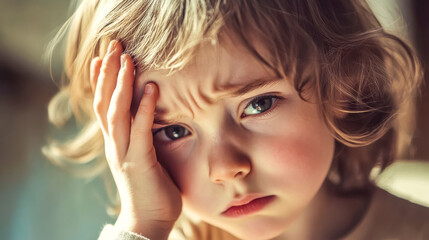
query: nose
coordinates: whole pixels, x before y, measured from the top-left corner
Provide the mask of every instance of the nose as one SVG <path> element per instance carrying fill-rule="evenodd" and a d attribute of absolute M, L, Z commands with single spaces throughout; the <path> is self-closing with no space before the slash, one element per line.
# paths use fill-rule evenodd
<path fill-rule="evenodd" d="M 212 146 L 209 156 L 209 176 L 211 181 L 215 183 L 223 183 L 229 181 L 242 179 L 246 177 L 251 171 L 251 163 L 250 159 L 247 155 L 230 144 L 226 143 L 220 143 Z"/>

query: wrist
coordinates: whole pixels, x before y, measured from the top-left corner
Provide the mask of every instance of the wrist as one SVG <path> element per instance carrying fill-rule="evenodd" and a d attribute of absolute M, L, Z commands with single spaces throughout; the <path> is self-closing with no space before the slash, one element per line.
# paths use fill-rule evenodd
<path fill-rule="evenodd" d="M 150 239 L 153 240 L 157 239 L 163 240 L 163 239 L 167 240 L 170 233 L 174 225 L 174 222 L 168 222 L 152 220 L 140 220 L 130 217 L 125 217 L 120 215 L 114 225 L 115 227 L 124 231 L 132 232 Z"/>

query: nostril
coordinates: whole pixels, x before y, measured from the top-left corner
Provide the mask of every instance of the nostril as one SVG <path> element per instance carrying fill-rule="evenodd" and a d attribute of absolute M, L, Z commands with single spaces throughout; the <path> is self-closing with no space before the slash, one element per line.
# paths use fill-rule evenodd
<path fill-rule="evenodd" d="M 218 178 L 213 181 L 216 183 L 220 183 L 224 182 L 220 179 Z"/>
<path fill-rule="evenodd" d="M 240 177 L 244 176 L 244 172 L 242 171 L 237 172 L 234 176 L 234 178 L 242 178 Z"/>
<path fill-rule="evenodd" d="M 230 179 L 232 179 L 231 176 L 235 179 L 236 178 L 243 178 L 245 175 L 246 174 L 242 171 L 238 171 L 240 172 L 236 172 L 235 174 L 230 174 L 229 180 Z M 220 183 L 224 182 L 223 178 L 215 178 L 214 181 L 216 183 Z M 229 177 L 225 177 L 226 180 Z"/>

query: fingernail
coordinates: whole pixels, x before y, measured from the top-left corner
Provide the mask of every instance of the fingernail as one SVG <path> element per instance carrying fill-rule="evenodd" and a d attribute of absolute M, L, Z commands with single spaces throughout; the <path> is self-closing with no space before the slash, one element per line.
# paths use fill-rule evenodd
<path fill-rule="evenodd" d="M 145 87 L 145 94 L 151 94 L 153 91 L 153 86 L 150 84 L 146 84 Z"/>
<path fill-rule="evenodd" d="M 121 68 L 125 68 L 126 62 L 126 58 L 125 54 L 122 54 L 121 57 Z"/>
<path fill-rule="evenodd" d="M 111 40 L 113 41 L 110 41 L 108 48 L 108 53 L 114 52 L 112 51 L 115 49 L 116 45 L 116 41 L 115 40 Z"/>

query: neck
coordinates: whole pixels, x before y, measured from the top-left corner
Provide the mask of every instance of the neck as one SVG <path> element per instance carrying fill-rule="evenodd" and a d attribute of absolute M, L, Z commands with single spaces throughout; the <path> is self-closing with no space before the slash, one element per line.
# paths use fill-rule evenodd
<path fill-rule="evenodd" d="M 324 185 L 306 209 L 290 227 L 280 236 L 274 239 L 276 240 L 299 239 L 337 239 L 346 237 L 361 221 L 365 215 L 371 199 L 371 192 L 367 193 L 342 195 L 332 192 Z"/>

